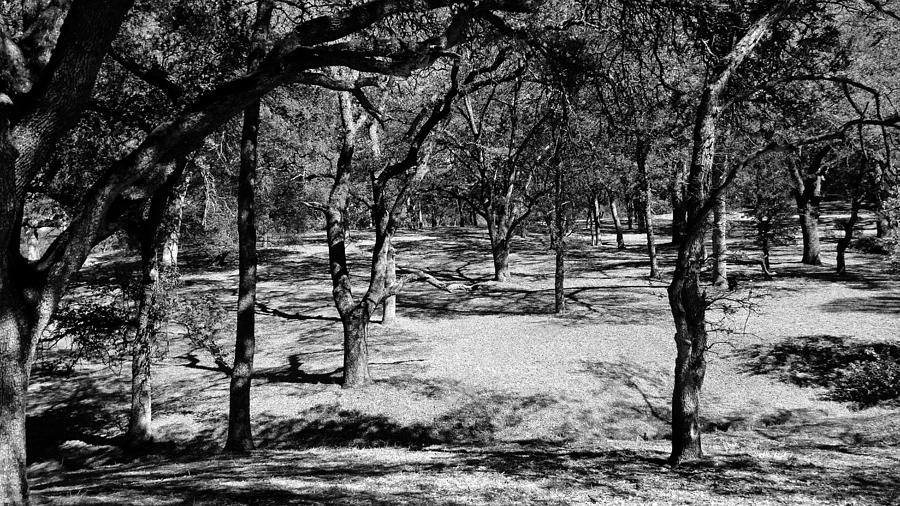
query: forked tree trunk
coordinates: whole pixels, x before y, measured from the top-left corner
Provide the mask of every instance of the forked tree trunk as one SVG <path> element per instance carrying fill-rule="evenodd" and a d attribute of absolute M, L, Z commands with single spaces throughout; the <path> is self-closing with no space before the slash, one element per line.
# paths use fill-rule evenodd
<path fill-rule="evenodd" d="M 844 236 L 838 241 L 837 248 L 837 255 L 836 260 L 837 266 L 835 271 L 839 274 L 846 274 L 845 253 L 853 238 L 854 230 L 859 218 L 860 201 L 854 197 L 851 202 L 851 214 L 847 222 L 843 224 Z"/>
<path fill-rule="evenodd" d="M 395 250 L 390 240 L 387 247 L 387 264 L 385 276 L 385 286 L 389 287 L 397 282 L 396 269 Z M 396 319 L 397 295 L 393 295 L 385 299 L 383 306 L 383 313 L 382 324 L 388 326 L 395 323 Z"/>
<path fill-rule="evenodd" d="M 623 235 L 621 222 L 619 217 L 616 200 L 610 195 L 609 201 L 609 205 L 616 236 L 617 249 L 625 249 L 625 244 Z"/>
<path fill-rule="evenodd" d="M 256 101 L 245 108 L 242 134 L 238 194 L 239 278 L 235 350 L 230 387 L 228 432 L 224 449 L 235 452 L 246 452 L 254 448 L 251 427 L 250 395 L 255 349 L 255 314 L 257 271 L 257 242 L 255 198 L 258 155 L 257 151 L 260 120 L 260 102 Z M 259 0 L 252 35 L 250 52 L 248 60 L 248 69 L 251 73 L 257 68 L 265 54 L 274 5 L 274 0 Z"/>

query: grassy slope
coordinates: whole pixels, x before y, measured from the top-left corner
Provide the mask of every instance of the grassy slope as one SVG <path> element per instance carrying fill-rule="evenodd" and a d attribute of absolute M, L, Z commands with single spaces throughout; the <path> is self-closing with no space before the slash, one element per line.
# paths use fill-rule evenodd
<path fill-rule="evenodd" d="M 873 341 L 898 341 L 900 289 L 880 257 L 850 254 L 848 279 L 836 279 L 824 268 L 803 268 L 795 263 L 796 247 L 777 251 L 775 281 L 764 281 L 753 266 L 733 266 L 742 279 L 737 294 L 752 292 L 760 314 L 738 313 L 725 325 L 748 333 L 716 335 L 702 401 L 709 460 L 674 471 L 665 466 L 674 346 L 664 284 L 646 281 L 641 235 L 632 234 L 627 251 L 589 247 L 584 237 L 574 237 L 569 282 L 569 315 L 551 316 L 553 278 L 551 254 L 537 237 L 517 241 L 512 261 L 515 283 L 489 285 L 466 294 L 445 294 L 417 285 L 401 296 L 398 325 L 388 330 L 373 323 L 370 347 L 375 385 L 362 391 L 343 391 L 338 388 L 341 334 L 330 299 L 323 243 L 312 235 L 304 246 L 267 249 L 262 258 L 260 300 L 270 309 L 259 316 L 257 370 L 254 388 L 255 432 L 260 449 L 250 457 L 219 455 L 227 412 L 227 379 L 214 369 L 208 356 L 175 339 L 155 374 L 155 419 L 162 444 L 157 455 L 130 459 L 105 446 L 122 432 L 127 417 L 128 365 L 120 373 L 98 366 L 80 368 L 73 377 L 36 376 L 33 383 L 31 415 L 34 497 L 47 503 L 112 504 L 346 503 L 350 504 L 670 503 L 740 504 L 823 503 L 891 503 L 900 500 L 900 408 L 882 407 L 853 412 L 847 404 L 831 401 L 823 378 L 838 352 Z M 398 244 L 399 264 L 426 268 L 439 277 L 473 283 L 489 279 L 491 265 L 483 232 L 438 229 L 403 235 Z M 236 271 L 211 271 L 195 266 L 185 270 L 185 290 L 210 292 L 233 305 Z M 354 272 L 364 281 L 368 242 L 362 236 L 352 254 Z M 669 268 L 673 251 L 663 249 L 663 267 Z"/>

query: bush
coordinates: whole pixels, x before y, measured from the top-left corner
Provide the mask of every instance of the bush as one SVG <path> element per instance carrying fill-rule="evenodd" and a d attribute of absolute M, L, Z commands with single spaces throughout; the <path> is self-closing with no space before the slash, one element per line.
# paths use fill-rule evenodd
<path fill-rule="evenodd" d="M 867 236 L 858 239 L 851 244 L 851 249 L 864 253 L 885 255 L 889 253 L 889 244 L 884 239 L 873 236 Z"/>
<path fill-rule="evenodd" d="M 859 408 L 867 408 L 884 401 L 888 401 L 900 398 L 900 363 L 895 357 L 880 355 L 871 350 L 870 359 L 854 361 L 845 367 L 839 370 L 832 389 L 832 397 L 839 401 L 850 401 L 856 403 Z"/>

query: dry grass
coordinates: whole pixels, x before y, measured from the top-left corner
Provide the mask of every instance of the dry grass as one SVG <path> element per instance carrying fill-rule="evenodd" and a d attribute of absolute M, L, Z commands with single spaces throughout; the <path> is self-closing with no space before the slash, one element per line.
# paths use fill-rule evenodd
<path fill-rule="evenodd" d="M 795 247 L 777 251 L 774 281 L 764 281 L 753 266 L 735 266 L 740 281 L 738 295 L 752 291 L 761 313 L 750 318 L 739 312 L 729 326 L 747 333 L 722 333 L 711 353 L 703 401 L 708 460 L 673 471 L 665 465 L 674 345 L 664 283 L 646 281 L 641 235 L 628 234 L 628 251 L 620 252 L 608 245 L 591 249 L 585 237 L 574 237 L 569 282 L 569 314 L 552 316 L 553 276 L 550 252 L 540 238 L 517 240 L 512 258 L 513 284 L 487 284 L 467 294 L 443 294 L 417 285 L 400 297 L 398 325 L 388 329 L 373 322 L 370 346 L 374 386 L 358 391 L 342 391 L 336 383 L 341 363 L 340 330 L 332 307 L 322 239 L 309 235 L 307 245 L 268 249 L 262 256 L 260 299 L 268 308 L 258 316 L 258 348 L 253 403 L 258 452 L 241 458 L 218 454 L 227 415 L 227 377 L 215 370 L 211 358 L 177 340 L 155 371 L 155 422 L 161 442 L 156 455 L 130 458 L 104 446 L 121 433 L 127 417 L 127 363 L 120 373 L 100 366 L 81 367 L 73 377 L 35 377 L 31 397 L 34 497 L 40 502 L 59 504 L 574 504 L 613 503 L 786 504 L 890 504 L 900 499 L 900 410 L 889 405 L 855 412 L 849 404 L 830 401 L 828 386 L 795 377 L 803 354 L 785 345 L 828 337 L 842 347 L 867 342 L 897 342 L 900 290 L 879 256 L 851 255 L 847 266 L 854 275 L 839 279 L 823 268 L 800 268 Z M 403 235 L 397 245 L 400 264 L 428 269 L 438 277 L 472 283 L 487 281 L 491 265 L 484 233 L 474 230 L 438 229 Z M 206 291 L 233 305 L 234 270 L 208 271 L 195 257 L 185 271 L 185 290 Z M 364 282 L 368 242 L 361 237 L 352 251 L 353 271 Z M 79 452 L 56 445 L 75 438 L 95 448 Z M 669 268 L 673 251 L 663 247 L 663 268 Z"/>

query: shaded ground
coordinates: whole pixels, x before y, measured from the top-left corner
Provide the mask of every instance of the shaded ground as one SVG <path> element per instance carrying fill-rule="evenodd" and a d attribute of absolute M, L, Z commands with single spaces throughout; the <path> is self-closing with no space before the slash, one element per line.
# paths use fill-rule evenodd
<path fill-rule="evenodd" d="M 373 322 L 370 347 L 375 385 L 362 391 L 340 390 L 341 333 L 331 301 L 324 242 L 316 235 L 305 236 L 305 245 L 266 249 L 261 256 L 257 354 L 253 404 L 257 453 L 239 458 L 219 454 L 227 416 L 227 377 L 218 371 L 208 353 L 178 338 L 169 343 L 169 354 L 154 370 L 154 425 L 161 441 L 154 456 L 126 456 L 114 447 L 127 422 L 128 363 L 118 370 L 99 365 L 79 366 L 71 376 L 37 374 L 33 380 L 29 423 L 31 472 L 35 500 L 55 504 L 549 504 L 636 503 L 770 504 L 793 503 L 892 504 L 900 500 L 900 410 L 889 401 L 859 412 L 853 400 L 834 396 L 835 370 L 874 355 L 897 358 L 900 288 L 880 256 L 851 253 L 847 260 L 851 276 L 835 277 L 828 268 L 799 266 L 797 247 L 778 248 L 773 258 L 776 278 L 768 282 L 754 265 L 733 265 L 740 299 L 752 295 L 757 314 L 712 312 L 722 331 L 715 334 L 703 397 L 704 443 L 710 459 L 675 471 L 665 466 L 674 346 L 664 282 L 648 282 L 641 234 L 627 234 L 628 250 L 618 251 L 608 243 L 593 249 L 585 236 L 573 236 L 568 285 L 569 314 L 553 316 L 553 266 L 546 242 L 537 236 L 516 240 L 512 259 L 513 283 L 487 283 L 492 271 L 486 235 L 481 230 L 443 228 L 402 235 L 397 244 L 399 264 L 423 268 L 442 279 L 481 285 L 467 294 L 447 294 L 416 284 L 400 296 L 398 325 L 388 330 Z M 183 290 L 233 304 L 236 270 L 211 266 L 206 257 L 187 254 Z M 361 232 L 350 255 L 360 294 L 372 243 Z M 85 282 L 127 271 L 127 261 L 116 271 L 104 261 L 86 269 Z M 661 265 L 668 273 L 674 252 L 664 245 Z M 218 338 L 226 350 L 232 338 L 227 327 Z M 826 238 L 826 259 L 833 255 L 833 242 Z"/>

